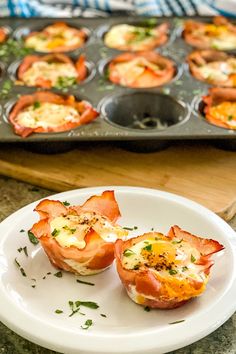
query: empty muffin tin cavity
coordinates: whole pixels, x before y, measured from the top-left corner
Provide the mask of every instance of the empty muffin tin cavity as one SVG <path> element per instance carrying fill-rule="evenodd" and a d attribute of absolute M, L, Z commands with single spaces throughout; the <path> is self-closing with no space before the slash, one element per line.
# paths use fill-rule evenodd
<path fill-rule="evenodd" d="M 86 61 L 85 63 L 87 71 L 87 75 L 85 79 L 78 83 L 78 85 L 81 85 L 90 82 L 94 77 L 96 73 L 96 68 L 94 63 L 90 61 Z M 8 71 L 9 78 L 14 82 L 16 81 L 20 81 L 18 77 L 18 71 L 19 67 L 22 62 L 22 60 L 18 60 L 10 64 L 7 71 Z M 74 61 L 80 56 L 76 56 L 78 57 L 70 58 Z M 22 84 L 22 86 L 28 86 L 23 84 Z"/>
<path fill-rule="evenodd" d="M 159 93 L 145 92 L 134 92 L 134 93 L 114 95 L 104 99 L 100 105 L 102 114 L 108 122 L 121 128 L 137 130 L 141 130 L 145 132 L 156 131 L 162 131 L 172 126 L 183 123 L 187 118 L 187 110 L 185 106 L 170 96 Z"/>

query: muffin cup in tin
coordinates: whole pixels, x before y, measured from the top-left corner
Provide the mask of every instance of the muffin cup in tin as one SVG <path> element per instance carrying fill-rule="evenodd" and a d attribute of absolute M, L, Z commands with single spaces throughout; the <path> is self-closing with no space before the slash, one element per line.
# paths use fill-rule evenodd
<path fill-rule="evenodd" d="M 74 19 L 45 19 L 41 18 L 31 19 L 3 19 L 3 24 L 11 25 L 14 30 L 14 38 L 19 40 L 30 31 L 41 29 L 54 22 L 66 22 L 70 27 L 89 28 L 89 38 L 83 47 L 79 48 L 72 53 L 66 52 L 63 53 L 74 58 L 84 52 L 88 63 L 93 63 L 97 70 L 92 69 L 92 77 L 85 80 L 75 87 L 69 87 L 66 95 L 72 94 L 91 103 L 94 108 L 98 107 L 101 111 L 100 117 L 88 124 L 63 133 L 37 133 L 24 139 L 14 134 L 13 130 L 6 117 L 15 102 L 18 94 L 22 95 L 29 94 L 39 89 L 33 87 L 19 86 L 14 86 L 8 98 L 1 99 L 3 109 L 0 113 L 0 138 L 1 142 L 17 142 L 31 145 L 31 144 L 64 142 L 69 144 L 92 141 L 116 141 L 124 147 L 132 150 L 144 152 L 153 151 L 166 147 L 173 140 L 218 140 L 227 141 L 232 147 L 232 141 L 236 142 L 236 132 L 229 131 L 209 124 L 194 105 L 193 100 L 200 99 L 200 95 L 206 94 L 210 85 L 199 81 L 192 77 L 185 62 L 185 58 L 193 49 L 186 44 L 178 34 L 181 27 L 176 25 L 176 18 L 165 18 L 157 19 L 159 23 L 170 22 L 170 38 L 164 45 L 155 49 L 155 51 L 175 62 L 178 70 L 177 75 L 169 82 L 159 87 L 144 89 L 132 89 L 111 83 L 104 74 L 108 62 L 115 56 L 125 51 L 119 51 L 105 46 L 102 40 L 102 34 L 109 28 L 119 23 L 140 24 L 143 18 L 127 17 L 91 19 L 84 18 Z M 15 75 L 20 61 L 12 57 L 8 60 L 9 68 L 4 70 L 4 79 L 11 79 L 15 82 Z M 126 122 L 132 118 L 139 113 L 141 117 L 141 129 L 139 124 L 134 127 Z M 159 129 L 156 117 L 167 122 L 163 129 Z M 141 109 L 143 104 L 140 98 L 143 94 L 148 105 L 145 109 Z M 49 90 L 61 95 L 65 94 L 55 89 Z M 4 82 L 3 79 L 0 83 L 0 90 Z M 118 109 L 114 108 L 118 99 Z M 44 55 L 49 53 L 34 53 Z M 119 115 L 126 121 L 120 120 Z M 202 19 L 196 16 L 196 20 Z"/>
<path fill-rule="evenodd" d="M 124 50 L 107 46 L 104 42 L 104 38 L 105 36 L 113 26 L 124 24 L 127 24 L 132 26 L 147 27 L 152 28 L 148 26 L 148 20 L 153 19 L 157 19 L 156 26 L 160 25 L 163 23 L 167 22 L 169 25 L 169 29 L 167 33 L 168 37 L 167 41 L 164 43 L 151 49 L 151 50 L 155 50 L 167 46 L 165 45 L 169 45 L 175 40 L 176 34 L 175 28 L 174 26 L 168 18 L 157 18 L 157 17 L 138 19 L 139 18 L 134 19 L 127 17 L 124 21 L 118 20 L 120 19 L 114 21 L 114 23 L 110 24 L 104 24 L 98 27 L 95 31 L 95 35 L 102 43 L 106 48 L 112 49 L 118 52 L 124 52 L 128 50 Z"/>
<path fill-rule="evenodd" d="M 39 24 L 34 23 L 32 24 L 20 26 L 12 33 L 13 38 L 16 40 L 24 42 L 25 38 L 32 32 L 36 32 L 41 31 L 46 27 L 58 22 L 65 22 L 68 26 L 73 27 L 79 30 L 83 30 L 86 34 L 87 37 L 83 45 L 77 48 L 70 50 L 60 51 L 66 54 L 74 53 L 76 52 L 80 52 L 85 46 L 89 44 L 91 38 L 91 34 L 92 34 L 91 30 L 85 26 L 79 25 L 73 22 L 73 23 L 67 19 L 68 20 L 60 19 L 52 19 L 51 21 L 47 19 L 47 22 Z M 54 53 L 54 51 L 38 51 L 33 49 L 35 48 L 29 48 L 33 51 L 32 52 L 46 55 L 47 54 Z"/>
<path fill-rule="evenodd" d="M 111 84 L 125 88 L 133 88 L 131 87 L 122 85 L 114 83 L 115 82 L 110 81 L 107 74 L 109 63 L 117 57 L 115 56 L 104 59 L 101 59 L 98 63 L 98 70 L 102 78 L 107 81 L 108 84 Z M 184 68 L 182 64 L 178 64 L 170 57 L 168 57 L 164 56 L 168 59 L 172 60 L 175 64 L 175 74 L 172 79 L 165 83 L 164 84 L 153 87 L 149 87 L 135 88 L 137 90 L 149 89 L 154 89 L 156 88 L 165 86 L 170 84 L 180 79 L 183 73 L 183 68 Z"/>
<path fill-rule="evenodd" d="M 77 86 L 83 85 L 89 82 L 93 79 L 96 74 L 96 68 L 95 64 L 91 61 L 87 61 L 86 59 L 85 64 L 87 71 L 87 75 L 85 79 L 77 83 L 76 84 L 75 86 L 79 85 Z M 8 67 L 7 72 L 10 79 L 14 82 L 19 80 L 17 76 L 17 74 L 19 67 L 21 64 L 23 59 L 12 62 Z M 73 62 L 81 55 L 79 53 L 78 56 L 74 55 L 68 55 Z M 29 88 L 36 88 L 36 86 L 31 86 L 25 85 L 24 83 L 16 86 L 23 86 Z"/>

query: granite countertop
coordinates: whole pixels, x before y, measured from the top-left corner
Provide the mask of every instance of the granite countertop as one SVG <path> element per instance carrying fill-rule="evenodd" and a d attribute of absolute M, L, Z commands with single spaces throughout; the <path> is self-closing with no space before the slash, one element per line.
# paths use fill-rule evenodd
<path fill-rule="evenodd" d="M 2 201 L 0 205 L 0 218 L 2 220 L 15 211 L 27 204 L 44 197 L 53 194 L 51 191 L 33 186 L 29 184 L 20 182 L 10 179 L 4 177 L 0 177 L 0 193 Z M 193 344 L 177 351 L 171 352 L 171 354 L 236 354 L 236 314 L 234 314 L 227 322 L 212 334 Z M 45 349 L 27 341 L 10 330 L 2 324 L 0 324 L 0 354 L 55 354 L 55 352 Z M 236 231 L 236 216 L 230 224 Z"/>

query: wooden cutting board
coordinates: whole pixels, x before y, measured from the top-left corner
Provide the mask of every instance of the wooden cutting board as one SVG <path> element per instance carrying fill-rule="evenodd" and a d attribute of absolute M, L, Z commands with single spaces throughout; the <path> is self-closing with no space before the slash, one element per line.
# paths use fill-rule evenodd
<path fill-rule="evenodd" d="M 229 219 L 236 211 L 236 205 L 232 203 L 236 198 L 236 153 L 217 149 L 209 145 L 178 144 L 160 152 L 148 153 L 137 153 L 126 151 L 108 144 L 95 144 L 65 153 L 53 155 L 43 155 L 27 151 L 20 147 L 10 147 L 2 146 L 0 152 L 0 174 L 14 178 L 56 191 L 63 191 L 75 188 L 106 185 L 124 185 L 148 187 L 175 193 L 187 197 L 204 205 L 216 212 L 221 211 L 221 215 Z"/>

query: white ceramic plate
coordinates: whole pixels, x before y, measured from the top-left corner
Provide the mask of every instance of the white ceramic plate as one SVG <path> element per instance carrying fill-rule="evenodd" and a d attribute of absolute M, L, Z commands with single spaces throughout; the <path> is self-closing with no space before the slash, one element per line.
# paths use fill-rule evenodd
<path fill-rule="evenodd" d="M 236 239 L 234 231 L 223 221 L 212 212 L 190 200 L 171 194 L 150 189 L 127 187 L 101 187 L 70 191 L 53 196 L 52 199 L 66 200 L 73 204 L 82 204 L 90 195 L 98 194 L 107 189 L 114 189 L 123 216 L 118 223 L 124 226 L 139 228 L 131 233 L 137 235 L 154 229 L 165 233 L 174 223 L 194 234 L 216 239 L 225 246 L 225 250 L 216 255 L 211 278 L 206 291 L 202 296 L 175 310 L 154 310 L 147 312 L 128 298 L 113 267 L 101 274 L 82 278 L 90 282 L 95 282 L 95 287 L 77 283 L 75 275 L 64 273 L 62 279 L 52 276 L 57 270 L 51 266 L 41 247 L 32 245 L 29 241 L 26 232 L 20 232 L 21 228 L 27 231 L 38 218 L 32 210 L 37 203 L 33 203 L 16 212 L 0 224 L 0 319 L 9 327 L 22 336 L 38 344 L 63 353 L 97 354 L 132 353 L 139 354 L 164 353 L 192 343 L 209 334 L 226 321 L 236 309 L 236 283 L 235 279 Z M 77 314 L 69 318 L 68 300 L 96 301 L 101 307 L 96 310 L 83 308 L 86 316 Z M 15 256 L 25 270 L 27 277 L 23 277 L 14 262 Z M 87 319 L 92 319 L 94 324 L 87 331 L 80 327 Z M 28 258 L 23 252 L 19 253 L 17 249 L 25 246 L 28 250 Z M 64 313 L 54 314 L 55 309 L 62 309 Z M 176 324 L 169 324 L 181 320 L 186 320 Z M 106 318 L 101 316 L 100 313 L 107 314 Z M 48 272 L 52 273 L 43 279 Z M 36 288 L 30 287 L 35 283 Z M 32 279 L 36 278 L 36 284 Z"/>

